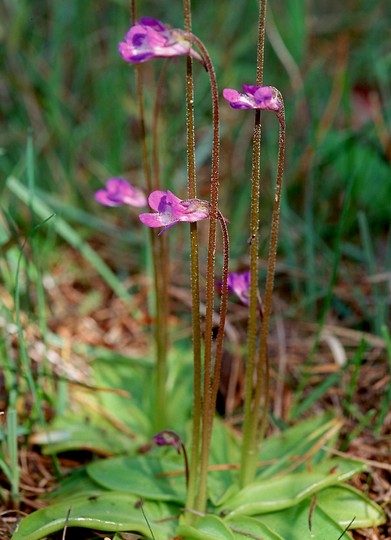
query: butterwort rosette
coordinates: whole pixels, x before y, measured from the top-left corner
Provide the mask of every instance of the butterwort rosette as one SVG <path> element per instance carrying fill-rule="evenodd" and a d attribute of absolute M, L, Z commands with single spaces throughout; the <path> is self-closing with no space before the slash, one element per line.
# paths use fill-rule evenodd
<path fill-rule="evenodd" d="M 124 179 L 115 177 L 110 179 L 106 182 L 105 189 L 98 190 L 95 194 L 95 200 L 99 203 L 105 206 L 115 207 L 123 205 L 138 207 L 144 207 L 147 203 L 147 198 L 141 189 L 132 185 Z"/>
<path fill-rule="evenodd" d="M 183 30 L 171 28 L 156 19 L 147 17 L 143 17 L 128 30 L 123 41 L 119 43 L 119 52 L 123 59 L 128 62 L 135 63 L 145 62 L 154 58 L 166 58 L 189 55 L 202 62 L 201 56 L 192 48 L 192 44 L 187 35 Z"/>
<path fill-rule="evenodd" d="M 283 108 L 283 104 L 281 94 L 275 87 L 269 86 L 256 86 L 243 84 L 244 93 L 241 93 L 234 89 L 227 88 L 223 90 L 223 96 L 228 102 L 233 109 L 250 109 L 271 110 L 277 112 Z"/>
<path fill-rule="evenodd" d="M 140 221 L 145 225 L 152 228 L 164 227 L 159 234 L 161 234 L 174 225 L 179 222 L 195 222 L 207 219 L 210 215 L 210 203 L 199 199 L 187 199 L 183 200 L 179 198 L 170 191 L 164 191 L 156 190 L 151 193 L 148 198 L 148 205 L 156 212 L 148 213 L 143 213 L 139 215 Z"/>

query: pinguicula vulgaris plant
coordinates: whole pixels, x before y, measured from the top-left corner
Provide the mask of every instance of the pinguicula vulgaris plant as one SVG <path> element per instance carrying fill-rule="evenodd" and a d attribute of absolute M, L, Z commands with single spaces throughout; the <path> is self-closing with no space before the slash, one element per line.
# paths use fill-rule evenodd
<path fill-rule="evenodd" d="M 72 486 L 72 493 L 59 491 L 56 503 L 22 520 L 13 540 L 37 540 L 65 526 L 83 526 L 105 531 L 125 531 L 156 539 L 232 540 L 250 538 L 265 540 L 349 539 L 348 528 L 382 523 L 384 516 L 380 508 L 342 482 L 364 468 L 362 464 L 346 459 L 328 459 L 327 447 L 342 423 L 325 417 L 311 419 L 274 437 L 266 438 L 270 384 L 267 338 L 271 314 L 285 148 L 285 116 L 282 95 L 275 87 L 263 85 L 266 0 L 260 0 L 256 77 L 253 85 L 243 84 L 243 93 L 227 87 L 222 95 L 233 109 L 253 111 L 254 117 L 250 212 L 249 271 L 228 273 L 229 255 L 228 223 L 219 210 L 219 96 L 215 72 L 208 52 L 201 40 L 192 33 L 190 0 L 184 0 L 184 29 L 174 29 L 153 18 L 146 17 L 136 20 L 135 3 L 131 3 L 133 24 L 118 47 L 122 58 L 135 66 L 146 193 L 121 178 L 111 178 L 94 196 L 104 206 L 126 205 L 140 208 L 149 205 L 152 211 L 139 213 L 139 219 L 148 229 L 152 258 L 155 307 L 155 340 L 156 344 L 154 441 L 158 447 L 173 447 L 155 450 L 155 454 L 121 456 L 92 463 L 88 466 L 84 477 Z M 177 433 L 175 422 L 167 413 L 167 356 L 168 240 L 170 227 L 188 222 L 190 231 L 193 364 L 193 406 L 191 434 L 188 441 Z M 174 58 L 186 56 L 187 193 L 175 194 L 160 185 L 156 128 L 160 103 L 158 98 L 154 111 L 152 167 L 150 161 L 144 114 L 142 64 L 156 58 Z M 234 293 L 249 308 L 243 430 L 240 443 L 222 423 L 214 423 L 223 349 L 223 342 L 229 292 Z M 270 231 L 270 242 L 265 290 L 262 300 L 258 288 L 260 202 L 261 111 L 273 111 L 279 123 L 277 175 Z M 197 195 L 195 143 L 193 60 L 201 63 L 209 76 L 212 96 L 212 144 L 209 200 L 201 200 Z M 204 336 L 202 344 L 201 318 L 198 222 L 207 220 L 209 225 L 206 270 Z M 218 224 L 221 230 L 223 251 L 219 316 L 215 314 L 216 256 Z M 164 69 L 158 88 L 164 83 Z M 214 339 L 216 319 L 218 328 Z"/>

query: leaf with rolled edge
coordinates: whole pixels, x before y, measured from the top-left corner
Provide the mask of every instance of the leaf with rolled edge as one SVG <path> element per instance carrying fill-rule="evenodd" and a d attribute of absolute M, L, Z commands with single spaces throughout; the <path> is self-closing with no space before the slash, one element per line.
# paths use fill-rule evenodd
<path fill-rule="evenodd" d="M 308 455 L 311 455 L 311 462 L 316 463 L 327 460 L 327 453 L 321 447 L 337 433 L 341 425 L 340 421 L 328 415 L 312 418 L 272 436 L 264 441 L 260 455 L 260 461 L 271 462 L 260 466 L 257 472 L 256 481 L 270 478 L 287 469 L 291 472 L 295 470 L 305 470 L 307 466 Z M 240 463 L 240 446 L 233 432 L 222 422 L 217 422 L 214 426 L 211 449 L 211 464 L 219 464 Z M 209 476 L 209 497 L 213 504 L 220 507 L 235 494 L 239 492 L 238 477 L 238 468 L 228 468 L 215 471 L 212 467 Z"/>
<path fill-rule="evenodd" d="M 313 417 L 270 437 L 263 442 L 259 458 L 260 461 L 271 462 L 259 467 L 257 474 L 257 479 L 264 479 L 269 478 L 282 471 L 287 469 L 293 471 L 295 463 L 298 470 L 300 468 L 305 470 L 303 463 L 309 453 L 314 461 L 321 461 L 327 458 L 327 453 L 320 449 L 329 441 L 335 437 L 342 425 L 340 420 L 326 414 L 319 417 Z"/>
<path fill-rule="evenodd" d="M 226 525 L 222 519 L 214 515 L 207 515 L 204 517 L 200 518 L 194 526 L 184 525 L 180 525 L 177 530 L 178 536 L 187 540 L 236 540 L 233 531 Z"/>
<path fill-rule="evenodd" d="M 222 504 L 223 500 L 230 495 L 239 491 L 238 480 L 239 472 L 239 468 L 232 468 L 230 464 L 240 463 L 240 443 L 237 436 L 229 426 L 220 420 L 216 418 L 214 424 L 211 444 L 210 461 L 211 467 L 208 476 L 208 494 L 209 498 L 214 505 Z"/>
<path fill-rule="evenodd" d="M 245 516 L 235 516 L 228 520 L 227 523 L 234 534 L 235 540 L 241 540 L 255 538 L 263 540 L 283 540 L 285 539 L 259 520 L 253 517 Z"/>
<path fill-rule="evenodd" d="M 341 485 L 325 489 L 318 493 L 316 501 L 317 507 L 330 516 L 342 526 L 347 527 L 351 522 L 351 529 L 374 527 L 385 523 L 386 519 L 385 513 L 379 505 L 372 501 L 362 493 L 351 486 L 347 485 Z"/>
<path fill-rule="evenodd" d="M 92 463 L 87 466 L 87 473 L 93 481 L 107 489 L 135 494 L 141 497 L 158 501 L 171 501 L 184 504 L 186 497 L 185 472 L 183 464 L 172 460 L 143 456 L 128 457 L 124 456 L 103 460 Z"/>
<path fill-rule="evenodd" d="M 379 506 L 353 487 L 344 484 L 324 489 L 315 495 L 316 497 L 308 499 L 296 507 L 268 514 L 251 517 L 238 515 L 233 517 L 228 516 L 225 521 L 235 533 L 235 540 L 248 538 L 251 533 L 250 538 L 262 538 L 262 540 L 276 539 L 291 540 L 299 540 L 310 537 L 312 539 L 327 540 L 331 538 L 351 538 L 346 534 L 340 537 L 341 532 L 348 528 L 353 529 L 378 526 L 386 521 L 385 514 Z M 243 530 L 243 534 L 236 535 L 238 530 Z M 311 531 L 308 529 L 311 522 Z"/>
<path fill-rule="evenodd" d="M 67 477 L 61 480 L 58 488 L 44 495 L 43 499 L 51 504 L 59 502 L 64 502 L 69 499 L 73 499 L 80 496 L 96 496 L 109 491 L 92 480 L 87 474 L 85 468 L 81 468 L 78 470 L 74 471 Z"/>
<path fill-rule="evenodd" d="M 178 529 L 178 535 L 186 540 L 243 540 L 251 538 L 262 540 L 284 540 L 284 538 L 256 519 L 246 516 L 237 516 L 228 522 L 222 518 L 212 515 L 208 515 L 198 520 L 195 526 L 180 525 Z"/>
<path fill-rule="evenodd" d="M 254 516 L 253 519 L 272 530 L 280 538 L 284 540 L 351 540 L 351 536 L 346 532 L 345 527 L 341 527 L 336 521 L 316 507 L 312 508 L 312 498 L 309 498 L 294 506 L 280 511 Z M 239 516 L 228 517 L 224 521 L 230 526 L 235 526 L 239 523 L 238 520 Z M 244 540 L 245 536 L 238 536 L 237 539 Z M 254 536 L 249 538 L 257 538 L 262 539 L 262 536 Z"/>
<path fill-rule="evenodd" d="M 256 481 L 248 485 L 235 495 L 224 501 L 224 507 L 219 508 L 227 514 L 232 515 L 242 514 L 253 515 L 280 510 L 291 507 L 323 489 L 340 483 L 365 469 L 364 465 L 357 462 L 340 459 L 331 459 L 315 467 L 310 471 L 305 471 L 282 475 L 271 479 Z"/>
<path fill-rule="evenodd" d="M 28 440 L 32 444 L 44 445 L 43 452 L 46 455 L 50 455 L 73 450 L 82 450 L 89 451 L 102 456 L 109 456 L 134 450 L 144 442 L 145 438 L 138 437 L 133 439 L 110 426 L 99 426 L 93 423 L 82 422 L 79 417 L 72 415 L 55 419 L 50 427 L 33 434 Z"/>
<path fill-rule="evenodd" d="M 122 531 L 134 531 L 143 535 L 147 538 L 152 538 L 150 530 L 151 529 L 155 540 L 165 540 L 174 536 L 176 525 L 176 520 L 172 519 L 180 513 L 179 507 L 174 505 L 145 501 L 141 510 L 139 506 L 140 498 L 136 496 L 120 492 L 112 492 L 96 496 L 76 497 L 63 503 L 58 503 L 37 511 L 31 514 L 22 520 L 11 540 L 39 540 L 55 532 L 63 529 L 66 524 L 69 532 L 69 527 L 81 527 L 94 530 L 115 532 Z"/>

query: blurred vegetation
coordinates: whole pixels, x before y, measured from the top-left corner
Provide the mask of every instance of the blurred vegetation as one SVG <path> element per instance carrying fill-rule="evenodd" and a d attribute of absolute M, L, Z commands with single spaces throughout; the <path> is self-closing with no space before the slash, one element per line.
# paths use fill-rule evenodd
<path fill-rule="evenodd" d="M 285 97 L 288 130 L 287 157 L 277 284 L 296 299 L 291 312 L 318 318 L 322 312 L 322 299 L 334 308 L 335 314 L 352 326 L 378 333 L 387 320 L 387 281 L 364 281 L 369 276 L 380 275 L 390 268 L 391 130 L 391 13 L 387 0 L 356 0 L 343 3 L 296 0 L 270 0 L 268 7 L 268 35 L 264 83 L 277 86 Z M 119 250 L 140 244 L 145 237 L 132 234 L 138 218 L 123 209 L 112 212 L 97 206 L 92 195 L 109 176 L 122 175 L 134 183 L 143 186 L 140 133 L 133 67 L 124 63 L 117 53 L 117 45 L 129 26 L 129 3 L 122 0 L 60 1 L 1 0 L 0 9 L 0 37 L 3 70 L 0 86 L 1 207 L 5 232 L 0 237 L 4 250 L 12 239 L 29 233 L 34 224 L 27 205 L 6 180 L 13 176 L 31 188 L 53 213 L 72 225 L 83 238 L 92 239 L 98 234 L 110 237 L 111 265 L 118 275 L 124 270 Z M 214 61 L 220 89 L 227 86 L 240 89 L 242 83 L 253 84 L 255 77 L 257 2 L 211 2 L 193 1 L 193 30 L 206 44 Z M 231 110 L 221 102 L 222 155 L 221 209 L 231 222 L 232 268 L 245 265 L 247 253 L 251 131 L 253 119 L 251 113 Z M 185 195 L 186 160 L 185 156 L 184 59 L 179 59 L 171 64 L 162 92 L 164 105 L 160 122 L 160 154 L 162 184 Z M 200 197 L 208 197 L 210 137 L 210 113 L 209 83 L 201 66 L 195 66 L 198 175 Z M 276 123 L 273 115 L 264 115 L 262 249 L 267 247 L 269 209 L 276 163 Z M 158 0 L 137 2 L 138 13 L 156 17 L 175 26 L 182 26 L 182 4 Z M 143 68 L 147 110 L 151 110 L 162 62 L 149 62 Z M 358 307 L 338 295 L 330 296 L 330 288 L 339 278 L 354 293 Z M 28 182 L 26 146 L 32 132 L 34 173 Z M 51 221 L 40 231 L 52 254 Z M 134 265 L 141 265 L 141 256 L 132 258 Z M 370 303 L 364 287 L 372 289 Z"/>

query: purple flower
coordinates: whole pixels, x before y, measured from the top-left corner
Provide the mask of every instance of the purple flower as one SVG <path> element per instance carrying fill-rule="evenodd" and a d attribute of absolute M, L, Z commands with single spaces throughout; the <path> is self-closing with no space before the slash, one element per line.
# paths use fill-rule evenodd
<path fill-rule="evenodd" d="M 146 206 L 147 200 L 145 195 L 141 189 L 133 186 L 125 180 L 121 178 L 110 178 L 106 183 L 106 189 L 98 190 L 95 194 L 95 200 L 102 205 L 114 207 L 122 205 L 125 205 L 137 207 L 141 207 Z"/>
<path fill-rule="evenodd" d="M 239 298 L 245 305 L 249 305 L 249 292 L 250 288 L 251 274 L 249 270 L 246 271 L 237 273 L 238 272 L 233 272 L 228 275 L 228 279 L 227 283 L 228 287 L 228 291 L 236 294 Z"/>
<path fill-rule="evenodd" d="M 203 62 L 201 56 L 191 48 L 191 43 L 185 36 L 185 32 L 179 29 L 173 29 L 165 25 L 158 20 L 153 18 L 143 17 L 140 21 L 132 26 L 126 34 L 124 40 L 119 45 L 119 52 L 125 61 L 135 63 L 144 62 L 152 58 L 165 57 L 163 58 L 185 55 L 189 55 Z"/>
<path fill-rule="evenodd" d="M 279 111 L 282 107 L 282 102 L 279 97 L 280 95 L 277 89 L 271 86 L 252 86 L 243 84 L 243 88 L 245 95 L 233 89 L 227 88 L 223 90 L 223 96 L 229 103 L 232 108 L 237 109 L 255 109 Z"/>
<path fill-rule="evenodd" d="M 148 198 L 148 203 L 155 213 L 143 213 L 138 216 L 143 224 L 149 227 L 164 227 L 159 235 L 171 227 L 178 222 L 196 222 L 208 218 L 210 214 L 210 204 L 206 201 L 195 199 L 182 200 L 169 191 L 162 191 L 158 190 L 152 192 Z"/>
<path fill-rule="evenodd" d="M 179 454 L 182 447 L 183 447 L 183 443 L 179 435 L 175 432 L 171 430 L 164 430 L 153 436 L 154 442 L 159 446 L 172 446 L 177 452 Z"/>

